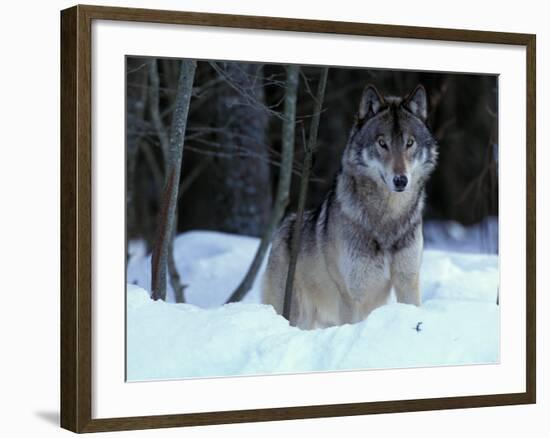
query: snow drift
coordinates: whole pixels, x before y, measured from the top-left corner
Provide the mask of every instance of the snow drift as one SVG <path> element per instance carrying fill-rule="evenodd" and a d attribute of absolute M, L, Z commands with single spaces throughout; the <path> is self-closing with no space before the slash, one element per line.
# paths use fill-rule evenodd
<path fill-rule="evenodd" d="M 378 368 L 393 368 L 493 363 L 499 361 L 499 308 L 496 304 L 498 285 L 498 257 L 494 255 L 457 253 L 437 250 L 425 250 L 421 276 L 423 304 L 420 308 L 395 302 L 393 297 L 387 305 L 375 310 L 364 322 L 305 332 L 291 326 L 269 306 L 260 304 L 260 279 L 264 266 L 253 288 L 241 303 L 223 305 L 246 271 L 258 244 L 258 239 L 213 232 L 194 232 L 181 234 L 175 241 L 175 259 L 183 281 L 189 285 L 186 291 L 187 304 L 152 301 L 146 289 L 150 283 L 150 259 L 134 242 L 128 266 L 128 281 L 127 294 L 127 376 L 130 381 L 142 380 L 344 370 Z"/>

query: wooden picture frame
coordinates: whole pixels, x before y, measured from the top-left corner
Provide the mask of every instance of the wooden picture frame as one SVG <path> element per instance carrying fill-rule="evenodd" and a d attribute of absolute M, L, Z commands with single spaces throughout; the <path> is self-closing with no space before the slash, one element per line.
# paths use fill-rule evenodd
<path fill-rule="evenodd" d="M 535 237 L 536 215 L 536 168 L 535 143 L 536 79 L 535 75 L 536 35 L 525 34 L 356 23 L 281 18 L 87 6 L 76 6 L 61 12 L 61 426 L 75 432 L 90 432 L 294 419 L 478 407 L 536 403 L 536 297 L 535 282 L 536 248 Z M 106 20 L 289 31 L 379 37 L 469 42 L 524 46 L 526 50 L 526 121 L 527 166 L 526 219 L 527 223 L 526 270 L 526 391 L 518 393 L 324 405 L 185 414 L 92 419 L 92 156 L 91 152 L 92 118 L 91 72 L 92 68 L 92 24 L 93 20 Z"/>

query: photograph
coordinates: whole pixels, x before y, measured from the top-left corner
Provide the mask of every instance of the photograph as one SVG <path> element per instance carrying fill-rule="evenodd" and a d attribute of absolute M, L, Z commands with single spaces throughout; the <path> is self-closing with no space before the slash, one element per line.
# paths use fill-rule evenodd
<path fill-rule="evenodd" d="M 278 64 L 231 60 L 125 56 L 126 125 L 125 144 L 126 246 L 125 250 L 126 290 L 126 381 L 140 381 L 348 371 L 495 364 L 500 362 L 499 236 L 499 75 L 491 74 L 349 66 Z"/>

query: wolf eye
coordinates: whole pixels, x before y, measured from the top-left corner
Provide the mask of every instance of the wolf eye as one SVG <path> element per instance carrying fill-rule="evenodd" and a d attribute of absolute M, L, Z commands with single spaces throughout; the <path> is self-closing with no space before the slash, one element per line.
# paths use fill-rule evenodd
<path fill-rule="evenodd" d="M 383 149 L 387 149 L 387 146 L 385 141 L 383 140 L 385 139 L 378 139 L 378 143 Z"/>
<path fill-rule="evenodd" d="M 406 144 L 407 148 L 409 148 L 413 146 L 415 140 L 413 138 L 409 138 Z"/>

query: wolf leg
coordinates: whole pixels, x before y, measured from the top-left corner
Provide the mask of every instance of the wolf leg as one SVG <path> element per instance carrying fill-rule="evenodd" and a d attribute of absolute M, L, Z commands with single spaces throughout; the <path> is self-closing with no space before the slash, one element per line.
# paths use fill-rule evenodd
<path fill-rule="evenodd" d="M 417 306 L 421 306 L 421 293 L 419 285 L 419 273 L 415 274 L 397 274 L 394 283 L 394 288 L 398 302 L 406 304 L 413 304 Z"/>
<path fill-rule="evenodd" d="M 419 281 L 422 256 L 423 240 L 421 228 L 416 229 L 414 241 L 406 247 L 395 253 L 393 257 L 391 274 L 392 282 L 398 302 L 408 304 L 421 305 L 421 300 L 420 281 Z"/>

